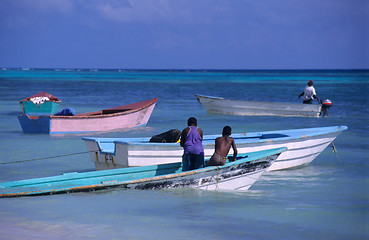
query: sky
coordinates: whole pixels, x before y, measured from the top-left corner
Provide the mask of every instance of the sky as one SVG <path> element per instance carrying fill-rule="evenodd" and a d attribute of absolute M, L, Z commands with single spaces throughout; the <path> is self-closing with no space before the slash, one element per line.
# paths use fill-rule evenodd
<path fill-rule="evenodd" d="M 137 69 L 369 69 L 369 0 L 0 0 L 0 68 L 80 68 Z"/>

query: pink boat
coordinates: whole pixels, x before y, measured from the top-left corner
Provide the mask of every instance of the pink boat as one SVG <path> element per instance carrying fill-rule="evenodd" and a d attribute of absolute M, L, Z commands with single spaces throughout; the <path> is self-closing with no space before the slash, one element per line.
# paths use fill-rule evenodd
<path fill-rule="evenodd" d="M 146 125 L 157 102 L 157 98 L 139 102 L 113 108 L 106 109 L 94 112 L 78 114 L 71 116 L 52 115 L 38 116 L 23 115 L 18 117 L 20 123 L 24 133 L 36 133 L 59 134 L 91 132 L 110 131 L 119 129 L 123 129 Z"/>

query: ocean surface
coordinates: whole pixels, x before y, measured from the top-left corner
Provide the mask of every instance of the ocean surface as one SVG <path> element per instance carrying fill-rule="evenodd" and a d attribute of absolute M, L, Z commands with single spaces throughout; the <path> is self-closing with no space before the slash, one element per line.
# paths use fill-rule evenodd
<path fill-rule="evenodd" d="M 81 137 L 86 136 L 113 137 L 147 137 L 172 129 L 182 129 L 186 127 L 188 117 L 196 117 L 205 134 L 220 134 L 224 125 L 230 125 L 234 133 L 342 125 L 349 126 L 334 142 L 338 152 L 338 159 L 329 145 L 308 167 L 266 173 L 246 192 L 218 192 L 187 189 L 151 190 L 119 190 L 7 199 L 0 199 L 0 239 L 208 239 L 369 239 L 369 96 L 369 71 L 365 70 L 223 71 L 197 70 L 180 71 L 172 70 L 154 70 L 44 69 L 0 69 L 0 182 L 57 175 L 69 172 L 83 172 L 95 170 Z M 158 97 L 158 102 L 146 126 L 116 132 L 67 135 L 23 134 L 17 118 L 22 112 L 18 101 L 42 91 L 49 92 L 62 100 L 59 110 L 70 106 L 79 113 L 99 110 Z M 290 117 L 255 117 L 208 114 L 197 101 L 194 94 L 199 94 L 245 100 L 299 103 L 298 95 L 302 92 L 309 78 L 313 80 L 319 99 L 330 99 L 333 103 L 328 117 L 320 118 Z"/>

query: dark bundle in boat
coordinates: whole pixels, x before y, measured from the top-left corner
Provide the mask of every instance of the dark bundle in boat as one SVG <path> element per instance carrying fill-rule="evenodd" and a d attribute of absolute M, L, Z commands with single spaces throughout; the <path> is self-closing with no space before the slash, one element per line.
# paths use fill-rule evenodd
<path fill-rule="evenodd" d="M 177 129 L 172 129 L 168 131 L 157 135 L 154 135 L 150 140 L 150 142 L 169 143 L 174 143 L 178 142 L 179 139 L 181 134 L 181 131 Z"/>

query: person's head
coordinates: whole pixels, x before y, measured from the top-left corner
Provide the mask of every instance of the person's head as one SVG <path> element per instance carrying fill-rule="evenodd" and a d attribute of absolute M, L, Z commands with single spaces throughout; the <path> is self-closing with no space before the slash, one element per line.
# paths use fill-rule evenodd
<path fill-rule="evenodd" d="M 230 136 L 231 134 L 231 127 L 229 126 L 225 126 L 223 129 L 222 135 L 225 136 Z"/>
<path fill-rule="evenodd" d="M 312 86 L 313 84 L 313 80 L 309 80 L 308 83 L 309 86 Z"/>
<path fill-rule="evenodd" d="M 188 120 L 188 126 L 197 126 L 197 119 L 193 117 L 190 117 Z"/>

